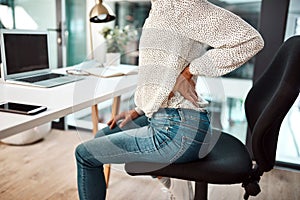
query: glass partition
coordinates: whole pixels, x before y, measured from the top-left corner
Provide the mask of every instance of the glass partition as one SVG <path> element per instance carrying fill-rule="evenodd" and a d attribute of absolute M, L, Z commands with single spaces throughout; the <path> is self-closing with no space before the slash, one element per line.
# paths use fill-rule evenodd
<path fill-rule="evenodd" d="M 87 59 L 87 27 L 87 23 L 86 0 L 65 0 L 66 7 L 65 5 L 66 26 L 67 34 L 65 34 L 66 44 L 66 66 L 71 66 L 82 62 Z"/>

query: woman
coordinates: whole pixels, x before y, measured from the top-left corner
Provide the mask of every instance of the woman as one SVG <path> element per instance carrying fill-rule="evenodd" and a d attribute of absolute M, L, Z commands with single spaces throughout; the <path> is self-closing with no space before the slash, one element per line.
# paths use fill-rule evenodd
<path fill-rule="evenodd" d="M 203 157 L 208 154 L 209 136 L 209 121 L 205 107 L 207 103 L 195 91 L 196 76 L 221 76 L 237 68 L 247 61 L 263 48 L 263 41 L 259 33 L 239 17 L 204 0 L 152 0 L 152 7 L 149 15 L 143 27 L 139 50 L 139 67 L 140 67 L 138 84 L 135 94 L 135 109 L 122 113 L 108 122 L 109 127 L 98 132 L 95 139 L 80 144 L 76 150 L 76 155 L 78 171 L 78 188 L 80 199 L 85 200 L 105 199 L 106 187 L 103 172 L 103 164 L 112 163 L 142 162 L 176 163 L 189 162 Z M 119 120 L 124 120 L 117 126 Z"/>

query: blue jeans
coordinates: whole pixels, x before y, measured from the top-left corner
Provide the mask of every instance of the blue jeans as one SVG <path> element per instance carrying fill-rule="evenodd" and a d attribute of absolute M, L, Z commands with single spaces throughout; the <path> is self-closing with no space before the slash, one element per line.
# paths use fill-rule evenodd
<path fill-rule="evenodd" d="M 141 116 L 129 123 L 122 129 L 118 127 L 111 130 L 107 127 L 99 131 L 94 139 L 81 144 L 76 148 L 77 174 L 79 196 L 81 200 L 88 200 L 105 199 L 106 189 L 105 178 L 103 172 L 103 164 L 109 164 L 114 163 L 116 164 L 134 162 L 152 162 L 163 163 L 167 165 L 171 163 L 180 163 L 193 161 L 204 157 L 208 152 L 210 133 L 210 123 L 206 112 L 201 112 L 188 109 L 178 109 L 169 108 L 165 109 L 161 109 L 150 118 Z"/>

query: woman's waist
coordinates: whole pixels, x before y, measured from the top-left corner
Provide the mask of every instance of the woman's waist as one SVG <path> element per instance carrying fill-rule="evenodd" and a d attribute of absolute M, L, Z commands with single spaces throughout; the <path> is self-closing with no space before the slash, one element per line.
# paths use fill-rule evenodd
<path fill-rule="evenodd" d="M 162 103 L 161 107 L 164 108 L 181 108 L 192 109 L 198 111 L 205 111 L 205 109 L 208 105 L 209 104 L 208 101 L 207 101 L 200 96 L 198 96 L 198 101 L 194 103 L 198 104 L 196 105 L 187 99 L 185 99 L 179 92 L 175 92 L 172 94 L 174 94 L 172 98 L 170 98 Z"/>
<path fill-rule="evenodd" d="M 184 121 L 193 120 L 200 121 L 198 120 L 205 121 L 209 121 L 208 117 L 208 113 L 205 109 L 201 109 L 181 108 L 173 108 L 168 107 L 164 108 L 160 108 L 158 111 L 154 112 L 151 118 L 151 120 L 158 120 L 163 119 L 179 121 L 184 122 Z"/>

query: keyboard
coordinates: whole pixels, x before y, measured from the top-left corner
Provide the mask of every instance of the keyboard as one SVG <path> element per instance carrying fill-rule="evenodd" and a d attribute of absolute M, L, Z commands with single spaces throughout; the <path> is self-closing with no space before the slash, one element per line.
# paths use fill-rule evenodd
<path fill-rule="evenodd" d="M 20 81 L 24 82 L 33 83 L 46 80 L 62 77 L 67 75 L 62 74 L 50 73 L 51 74 L 47 74 L 36 76 L 30 77 L 18 79 L 16 79 L 16 81 Z"/>

